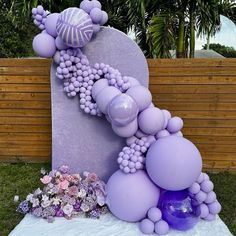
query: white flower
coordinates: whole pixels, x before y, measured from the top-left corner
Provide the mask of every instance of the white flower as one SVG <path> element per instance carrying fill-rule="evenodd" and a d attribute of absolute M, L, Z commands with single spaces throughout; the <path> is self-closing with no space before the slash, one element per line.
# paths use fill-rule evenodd
<path fill-rule="evenodd" d="M 49 206 L 50 206 L 51 202 L 50 200 L 45 200 L 47 201 L 42 201 L 41 204 L 42 207 L 45 208 Z"/>
<path fill-rule="evenodd" d="M 32 203 L 32 207 L 37 207 L 39 204 L 39 200 L 37 198 L 33 198 L 31 202 Z"/>
<path fill-rule="evenodd" d="M 46 174 L 46 170 L 42 167 L 40 171 L 41 174 L 44 175 Z"/>
<path fill-rule="evenodd" d="M 33 198 L 33 194 L 29 194 L 28 196 L 27 194 L 26 200 L 31 202 Z"/>
<path fill-rule="evenodd" d="M 52 201 L 53 205 L 59 205 L 60 203 L 60 199 L 57 197 L 53 198 Z"/>
<path fill-rule="evenodd" d="M 82 203 L 81 206 L 81 210 L 84 212 L 88 212 L 90 209 L 88 205 L 84 203 Z"/>
<path fill-rule="evenodd" d="M 36 195 L 36 196 L 41 194 L 42 192 L 40 188 L 39 188 L 35 190 L 34 195 Z"/>
<path fill-rule="evenodd" d="M 71 216 L 71 215 L 73 211 L 73 206 L 69 204 L 67 204 L 63 207 L 63 211 L 67 216 Z"/>
<path fill-rule="evenodd" d="M 80 191 L 78 193 L 78 197 L 80 198 L 84 198 L 86 195 L 86 191 L 84 189 L 80 189 Z"/>
<path fill-rule="evenodd" d="M 47 195 L 42 195 L 42 201 L 48 201 L 49 199 Z"/>
<path fill-rule="evenodd" d="M 16 195 L 14 197 L 14 202 L 18 202 L 19 201 L 19 197 L 20 196 Z"/>

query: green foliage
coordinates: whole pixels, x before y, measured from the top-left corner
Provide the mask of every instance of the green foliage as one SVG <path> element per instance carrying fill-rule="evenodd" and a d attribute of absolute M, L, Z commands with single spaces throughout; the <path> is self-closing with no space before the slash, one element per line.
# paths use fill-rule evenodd
<path fill-rule="evenodd" d="M 220 43 L 213 43 L 209 45 L 209 48 L 217 52 L 227 58 L 236 58 L 236 50 L 232 47 L 227 46 L 219 44 Z M 204 44 L 203 49 L 207 49 L 207 45 L 205 45 Z"/>

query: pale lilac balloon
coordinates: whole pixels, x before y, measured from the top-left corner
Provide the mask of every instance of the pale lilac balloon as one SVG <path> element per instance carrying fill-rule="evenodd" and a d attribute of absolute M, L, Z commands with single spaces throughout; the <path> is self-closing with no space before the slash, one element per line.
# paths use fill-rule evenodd
<path fill-rule="evenodd" d="M 55 63 L 59 65 L 60 63 L 60 56 L 61 58 L 60 53 L 61 52 L 57 51 L 54 56 L 53 59 Z"/>
<path fill-rule="evenodd" d="M 170 133 L 175 133 L 179 131 L 183 128 L 183 120 L 181 118 L 177 117 L 172 117 L 172 118 L 168 120 L 167 129 Z"/>
<path fill-rule="evenodd" d="M 154 221 L 154 223 L 159 221 L 162 217 L 162 214 L 159 208 L 155 207 L 149 209 L 147 215 L 149 220 L 150 219 L 153 223 Z"/>
<path fill-rule="evenodd" d="M 204 192 L 200 190 L 195 196 L 195 199 L 200 203 L 204 202 L 207 196 L 208 195 Z"/>
<path fill-rule="evenodd" d="M 145 218 L 148 210 L 152 207 L 156 206 L 158 202 L 160 191 L 158 187 L 154 185 L 147 175 L 145 171 L 140 170 L 133 174 L 126 174 L 119 170 L 113 174 L 108 181 L 106 188 L 107 194 L 107 203 L 108 207 L 112 213 L 114 215 L 118 218 L 130 222 L 137 222 Z"/>
<path fill-rule="evenodd" d="M 102 7 L 100 2 L 96 0 L 92 0 L 91 3 L 93 4 L 93 8 L 97 8 L 101 9 Z"/>
<path fill-rule="evenodd" d="M 134 143 L 136 143 L 134 142 L 138 139 L 134 136 L 130 137 L 126 139 L 126 144 L 129 146 Z"/>
<path fill-rule="evenodd" d="M 207 217 L 209 214 L 209 210 L 207 205 L 205 204 L 201 204 L 200 207 L 200 217 L 203 218 Z"/>
<path fill-rule="evenodd" d="M 69 47 L 65 44 L 60 36 L 58 36 L 55 40 L 56 47 L 60 50 L 64 50 L 68 48 Z"/>
<path fill-rule="evenodd" d="M 156 139 L 162 138 L 170 136 L 170 133 L 166 130 L 165 129 L 160 131 L 156 134 Z"/>
<path fill-rule="evenodd" d="M 94 33 L 98 33 L 100 31 L 101 27 L 99 24 L 93 24 L 93 31 Z"/>
<path fill-rule="evenodd" d="M 163 138 L 159 139 L 154 143 L 152 144 L 147 153 L 146 158 L 146 167 L 148 174 L 153 181 L 159 186 L 165 189 L 174 191 L 181 190 L 188 188 L 196 181 L 201 172 L 202 166 L 202 159 L 200 154 L 198 150 L 194 144 L 185 138 L 173 136 Z"/>
<path fill-rule="evenodd" d="M 90 12 L 90 16 L 93 22 L 93 23 L 98 24 L 102 19 L 103 14 L 102 13 L 101 9 L 97 8 L 93 8 Z"/>
<path fill-rule="evenodd" d="M 140 231 L 144 234 L 152 234 L 154 231 L 154 224 L 151 220 L 147 219 L 142 220 L 139 224 L 139 227 Z"/>
<path fill-rule="evenodd" d="M 112 123 L 112 128 L 115 133 L 119 136 L 121 137 L 128 138 L 132 136 L 137 132 L 138 128 L 138 126 L 137 119 L 134 119 L 134 120 L 125 126 L 117 126 L 113 124 Z"/>
<path fill-rule="evenodd" d="M 55 13 L 48 15 L 46 19 L 45 26 L 47 33 L 54 37 L 57 37 L 57 32 L 56 28 L 58 19 L 60 14 L 58 13 Z"/>
<path fill-rule="evenodd" d="M 141 112 L 138 117 L 138 121 L 139 127 L 144 133 L 153 135 L 163 129 L 165 118 L 161 110 L 157 108 L 153 107 L 154 108 L 148 108 Z"/>
<path fill-rule="evenodd" d="M 175 133 L 172 133 L 172 135 L 180 137 L 183 137 L 183 133 L 180 131 L 179 131 Z"/>
<path fill-rule="evenodd" d="M 150 91 L 145 87 L 140 85 L 140 86 L 131 87 L 131 88 L 127 90 L 126 94 L 130 95 L 136 102 L 139 108 L 139 111 L 143 111 L 145 109 L 151 104 L 152 100 L 152 96 Z"/>
<path fill-rule="evenodd" d="M 112 100 L 114 98 L 118 95 L 121 94 L 120 90 L 112 86 L 110 86 L 105 88 L 100 91 L 96 97 L 96 102 L 99 109 L 102 113 L 107 114 L 108 105 Z"/>
<path fill-rule="evenodd" d="M 57 22 L 57 32 L 58 34 L 67 45 L 71 47 L 83 47 L 91 40 L 93 33 L 93 26 L 92 21 L 90 17 L 84 10 L 77 8 L 73 7 L 75 8 L 69 8 L 65 10 L 61 13 Z"/>
<path fill-rule="evenodd" d="M 91 1 L 87 0 L 83 0 L 80 4 L 80 8 L 85 11 L 85 12 L 89 14 L 93 7 L 93 3 Z"/>
<path fill-rule="evenodd" d="M 147 135 L 140 130 L 138 130 L 135 134 L 136 137 L 139 138 L 146 137 Z"/>
<path fill-rule="evenodd" d="M 203 182 L 204 180 L 204 175 L 205 174 L 201 173 L 198 178 L 197 181 L 199 184 Z"/>
<path fill-rule="evenodd" d="M 159 235 L 165 235 L 167 234 L 169 230 L 169 226 L 167 222 L 163 220 L 159 220 L 161 221 L 155 223 L 155 228 L 154 226 L 155 230 L 155 233 Z"/>
<path fill-rule="evenodd" d="M 212 191 L 208 193 L 206 199 L 205 198 L 205 203 L 209 204 L 215 201 L 216 199 L 216 193 L 213 191 Z"/>
<path fill-rule="evenodd" d="M 194 184 L 190 187 L 188 188 L 190 189 L 188 189 L 190 193 L 195 194 L 197 194 L 200 190 L 201 189 L 199 184 L 197 182 L 193 183 Z"/>
<path fill-rule="evenodd" d="M 51 57 L 56 53 L 56 49 L 55 42 L 54 38 L 50 35 L 46 33 L 41 33 L 37 35 L 36 35 L 33 40 L 33 49 L 36 53 L 38 56 L 47 58 Z"/>
<path fill-rule="evenodd" d="M 139 86 L 140 84 L 138 80 L 132 77 L 128 77 L 128 80 L 130 84 L 130 88 L 131 87 Z"/>
<path fill-rule="evenodd" d="M 214 183 L 213 185 L 212 181 L 208 180 L 204 180 L 201 184 L 201 190 L 205 192 L 206 193 L 208 193 L 212 191 L 214 187 Z"/>
<path fill-rule="evenodd" d="M 168 122 L 169 121 L 171 117 L 171 113 L 167 110 L 162 110 L 163 113 L 165 118 L 165 123 L 163 128 L 166 129 Z"/>
<path fill-rule="evenodd" d="M 109 103 L 108 108 L 108 114 L 114 125 L 121 126 L 125 126 L 127 125 L 137 117 L 138 111 L 138 107 L 136 103 L 129 95 L 122 93 L 121 94 L 117 96 Z"/>
<path fill-rule="evenodd" d="M 219 202 L 218 201 L 214 201 L 213 203 L 208 204 L 209 211 L 210 213 L 216 215 L 214 214 L 218 214 L 221 210 L 221 206 Z"/>
<path fill-rule="evenodd" d="M 204 220 L 211 221 L 215 220 L 216 216 L 217 215 L 209 214 L 208 215 L 208 216 L 204 218 Z"/>
<path fill-rule="evenodd" d="M 92 89 L 92 96 L 95 101 L 97 96 L 104 88 L 110 87 L 109 86 L 109 84 L 107 79 L 101 79 L 97 81 L 96 81 L 93 86 Z"/>
<path fill-rule="evenodd" d="M 102 11 L 102 18 L 100 22 L 98 23 L 101 25 L 103 25 L 107 23 L 108 19 L 108 14 L 104 11 Z"/>

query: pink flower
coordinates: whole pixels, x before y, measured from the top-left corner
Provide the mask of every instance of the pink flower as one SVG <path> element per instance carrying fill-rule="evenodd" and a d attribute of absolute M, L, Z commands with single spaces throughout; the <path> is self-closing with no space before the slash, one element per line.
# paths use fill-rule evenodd
<path fill-rule="evenodd" d="M 92 182 L 98 181 L 99 180 L 98 176 L 94 173 L 89 173 L 87 177 L 88 180 Z"/>
<path fill-rule="evenodd" d="M 51 182 L 52 178 L 50 176 L 46 175 L 42 178 L 40 178 L 41 182 L 46 185 L 47 184 Z"/>
<path fill-rule="evenodd" d="M 60 188 L 64 190 L 68 188 L 69 186 L 69 182 L 66 180 L 62 181 L 60 184 Z"/>
<path fill-rule="evenodd" d="M 78 187 L 76 186 L 73 186 L 69 187 L 68 191 L 69 189 L 68 194 L 72 196 L 77 196 L 78 192 Z"/>

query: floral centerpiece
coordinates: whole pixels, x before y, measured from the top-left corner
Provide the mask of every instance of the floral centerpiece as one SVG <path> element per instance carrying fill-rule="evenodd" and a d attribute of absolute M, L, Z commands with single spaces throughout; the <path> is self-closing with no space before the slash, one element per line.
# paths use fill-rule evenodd
<path fill-rule="evenodd" d="M 99 216 L 107 211 L 105 204 L 105 199 L 106 195 L 105 188 L 105 183 L 94 173 L 84 172 L 82 176 L 79 174 L 68 174 L 69 168 L 64 165 L 57 170 L 53 170 L 48 173 L 45 172 L 40 180 L 44 186 L 42 190 L 38 187 L 34 192 L 29 194 L 24 201 L 19 204 L 17 211 L 24 214 L 31 213 L 35 216 L 44 218 L 48 220 L 48 222 L 53 222 L 54 217 L 64 217 L 68 219 L 83 214 L 87 217 L 95 218 L 99 218 Z"/>

